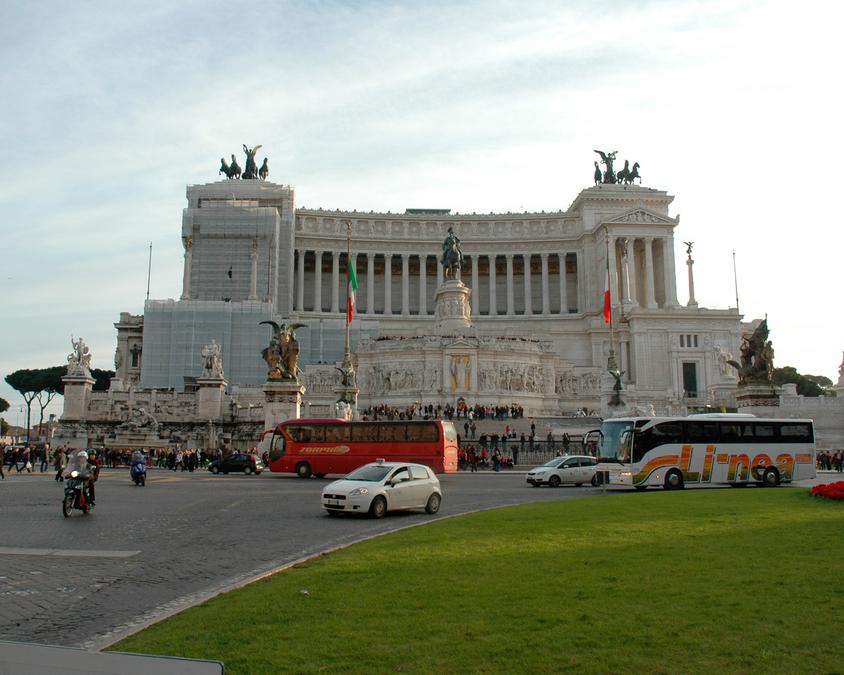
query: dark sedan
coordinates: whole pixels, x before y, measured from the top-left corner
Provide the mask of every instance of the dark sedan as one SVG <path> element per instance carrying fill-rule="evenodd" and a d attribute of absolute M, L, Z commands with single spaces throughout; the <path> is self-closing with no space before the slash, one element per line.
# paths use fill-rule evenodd
<path fill-rule="evenodd" d="M 222 473 L 227 474 L 231 472 L 241 472 L 247 475 L 252 474 L 260 474 L 263 470 L 263 466 L 259 459 L 252 455 L 244 453 L 234 453 L 225 458 L 212 461 L 208 468 L 214 474 Z"/>

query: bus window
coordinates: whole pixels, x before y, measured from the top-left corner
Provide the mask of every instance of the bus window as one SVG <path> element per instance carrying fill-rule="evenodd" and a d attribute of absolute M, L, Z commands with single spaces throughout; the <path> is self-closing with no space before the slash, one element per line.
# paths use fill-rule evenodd
<path fill-rule="evenodd" d="M 740 428 L 738 423 L 733 422 L 720 423 L 720 436 L 719 440 L 722 442 L 737 442 L 741 440 Z"/>
<path fill-rule="evenodd" d="M 742 439 L 747 439 L 754 438 L 754 423 L 744 423 L 739 425 L 739 431 Z"/>
<path fill-rule="evenodd" d="M 285 447 L 285 439 L 283 435 L 276 430 L 273 434 L 271 441 L 271 447 L 269 457 L 271 461 L 275 461 L 279 459 L 284 455 Z"/>
<path fill-rule="evenodd" d="M 667 444 L 677 444 L 682 443 L 684 439 L 683 428 L 683 421 L 679 421 L 663 422 L 638 432 L 635 435 L 632 462 L 639 462 L 647 452 L 655 447 Z"/>
<path fill-rule="evenodd" d="M 328 424 L 324 425 L 325 431 L 325 442 L 349 442 L 350 438 L 350 429 L 349 424 L 341 423 L 339 424 Z"/>
<path fill-rule="evenodd" d="M 302 424 L 300 425 L 289 425 L 285 428 L 292 440 L 299 442 L 312 442 L 324 440 L 324 425 L 308 425 Z"/>
<path fill-rule="evenodd" d="M 780 428 L 780 435 L 782 442 L 787 443 L 793 442 L 796 443 L 804 443 L 813 442 L 812 425 L 804 423 L 781 423 Z"/>
<path fill-rule="evenodd" d="M 350 425 L 351 429 L 351 438 L 352 442 L 378 442 L 378 425 L 366 423 L 367 424 L 354 424 Z"/>
<path fill-rule="evenodd" d="M 438 430 L 436 424 L 424 423 L 411 423 L 407 425 L 407 440 L 419 442 L 434 442 L 438 440 Z"/>
<path fill-rule="evenodd" d="M 712 421 L 691 421 L 686 422 L 685 441 L 692 443 L 713 443 L 717 438 L 718 428 L 716 422 Z"/>
<path fill-rule="evenodd" d="M 385 442 L 405 442 L 407 439 L 407 425 L 399 423 L 387 423 L 380 427 L 379 432 L 380 430 L 379 440 Z"/>
<path fill-rule="evenodd" d="M 767 423 L 756 423 L 754 426 L 754 433 L 756 438 L 765 439 L 770 439 L 775 436 L 774 425 Z"/>

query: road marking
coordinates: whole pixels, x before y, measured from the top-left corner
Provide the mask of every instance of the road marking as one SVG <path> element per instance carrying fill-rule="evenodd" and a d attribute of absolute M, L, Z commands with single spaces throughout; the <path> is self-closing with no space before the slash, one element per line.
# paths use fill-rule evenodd
<path fill-rule="evenodd" d="M 0 547 L 0 555 L 17 555 L 40 556 L 67 557 L 115 558 L 126 558 L 134 556 L 140 553 L 140 550 L 129 551 L 103 550 L 81 550 L 65 549 L 43 548 L 32 548 Z"/>

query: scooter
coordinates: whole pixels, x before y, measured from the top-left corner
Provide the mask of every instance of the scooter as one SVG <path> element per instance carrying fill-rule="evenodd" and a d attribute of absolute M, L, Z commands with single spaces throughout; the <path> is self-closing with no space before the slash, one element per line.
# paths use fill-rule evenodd
<path fill-rule="evenodd" d="M 145 459 L 143 453 L 135 449 L 132 454 L 130 465 L 130 479 L 138 486 L 145 486 L 146 472 Z"/>
<path fill-rule="evenodd" d="M 62 505 L 62 513 L 65 518 L 69 517 L 74 509 L 80 510 L 87 515 L 94 506 L 90 501 L 85 481 L 77 470 L 73 470 L 67 476 L 65 482 L 64 495 Z"/>
<path fill-rule="evenodd" d="M 139 461 L 132 461 L 130 468 L 130 476 L 133 482 L 138 486 L 145 486 L 146 474 L 146 470 L 145 463 L 141 460 Z"/>

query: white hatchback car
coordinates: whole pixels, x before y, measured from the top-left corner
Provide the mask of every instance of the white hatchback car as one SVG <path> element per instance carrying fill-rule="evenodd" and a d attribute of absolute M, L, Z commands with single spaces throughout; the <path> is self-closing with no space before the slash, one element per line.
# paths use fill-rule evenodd
<path fill-rule="evenodd" d="M 546 484 L 552 487 L 557 487 L 564 483 L 574 484 L 578 486 L 588 482 L 593 486 L 597 485 L 596 470 L 597 458 L 586 455 L 569 455 L 555 458 L 541 466 L 533 469 L 527 473 L 526 481 L 534 487 Z"/>
<path fill-rule="evenodd" d="M 382 518 L 387 511 L 424 508 L 430 514 L 436 513 L 440 508 L 442 497 L 439 480 L 429 467 L 419 464 L 403 462 L 388 462 L 379 460 L 359 467 L 343 478 L 327 485 L 322 491 L 322 505 L 329 515 L 344 513 L 367 513 L 376 518 Z"/>

